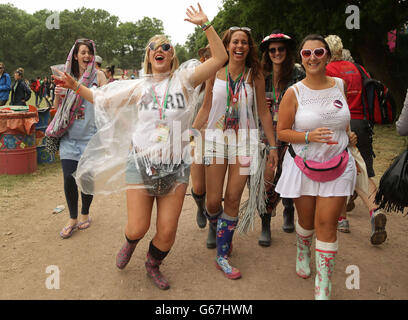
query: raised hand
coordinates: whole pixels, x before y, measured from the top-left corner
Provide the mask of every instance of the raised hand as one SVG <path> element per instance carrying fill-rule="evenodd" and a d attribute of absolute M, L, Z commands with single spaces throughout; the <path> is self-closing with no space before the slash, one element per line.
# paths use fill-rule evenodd
<path fill-rule="evenodd" d="M 201 7 L 199 3 L 198 4 L 198 11 L 192 6 L 189 7 L 191 8 L 187 8 L 187 10 L 186 15 L 187 13 L 188 18 L 184 19 L 184 20 L 200 26 L 204 24 L 204 23 L 208 21 L 208 18 L 204 12 L 203 12 Z"/>
<path fill-rule="evenodd" d="M 55 81 L 55 84 L 58 86 L 68 89 L 75 89 L 75 84 L 76 82 L 74 78 L 67 73 L 65 71 L 64 73 L 58 70 L 57 70 L 60 75 L 59 77 L 53 75 L 52 77 Z"/>

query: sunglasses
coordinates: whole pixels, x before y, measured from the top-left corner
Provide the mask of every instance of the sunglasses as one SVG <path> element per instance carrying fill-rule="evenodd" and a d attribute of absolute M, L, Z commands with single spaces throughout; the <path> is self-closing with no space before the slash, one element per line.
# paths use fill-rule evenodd
<path fill-rule="evenodd" d="M 277 50 L 280 54 L 281 53 L 286 51 L 286 48 L 283 46 L 276 48 L 274 47 L 270 48 L 269 51 L 271 54 L 275 54 Z"/>
<path fill-rule="evenodd" d="M 157 47 L 156 48 L 156 44 L 155 42 L 151 42 L 148 46 L 150 50 L 155 51 L 160 47 L 161 47 L 164 52 L 166 52 L 170 50 L 172 46 L 170 45 L 172 44 L 165 43 Z"/>
<path fill-rule="evenodd" d="M 319 59 L 325 56 L 326 53 L 328 52 L 327 49 L 323 48 L 315 48 L 314 50 L 308 49 L 302 49 L 300 53 L 303 58 L 307 58 L 311 57 L 312 53 L 316 58 L 320 58 Z"/>
<path fill-rule="evenodd" d="M 240 30 L 249 32 L 250 34 L 251 30 L 251 29 L 247 27 L 242 27 L 232 26 L 234 27 L 230 27 L 229 30 L 232 31 L 236 31 Z"/>
<path fill-rule="evenodd" d="M 82 44 L 89 44 L 93 42 L 89 39 L 82 38 L 84 39 L 79 39 L 78 38 L 77 43 Z"/>

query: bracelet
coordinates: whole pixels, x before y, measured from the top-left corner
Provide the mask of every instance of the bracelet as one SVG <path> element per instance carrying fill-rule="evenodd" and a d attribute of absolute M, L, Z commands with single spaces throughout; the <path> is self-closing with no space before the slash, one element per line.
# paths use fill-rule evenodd
<path fill-rule="evenodd" d="M 211 27 L 211 23 L 212 22 L 208 21 L 206 22 L 202 25 L 201 26 L 202 30 L 205 31 L 210 27 Z"/>
<path fill-rule="evenodd" d="M 268 152 L 272 150 L 276 150 L 280 149 L 276 146 L 268 146 L 267 148 Z"/>
<path fill-rule="evenodd" d="M 73 91 L 77 94 L 79 94 L 80 90 L 81 83 L 78 82 L 78 84 L 75 90 Z"/>
<path fill-rule="evenodd" d="M 308 139 L 309 133 L 311 132 L 307 131 L 305 135 L 305 143 L 308 144 L 309 144 L 310 141 Z"/>

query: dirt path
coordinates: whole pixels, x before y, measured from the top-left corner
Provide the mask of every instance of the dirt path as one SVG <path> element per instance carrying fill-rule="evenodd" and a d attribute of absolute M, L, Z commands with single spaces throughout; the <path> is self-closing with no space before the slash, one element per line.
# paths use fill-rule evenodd
<path fill-rule="evenodd" d="M 91 209 L 93 224 L 88 230 L 78 231 L 69 240 L 61 240 L 58 233 L 68 218 L 68 210 L 54 216 L 51 212 L 55 206 L 65 203 L 61 170 L 47 177 L 38 177 L 33 183 L 16 188 L 1 199 L 0 212 L 0 299 L 221 299 L 313 299 L 314 275 L 314 256 L 312 262 L 313 276 L 305 281 L 295 275 L 295 234 L 288 234 L 281 231 L 282 217 L 282 207 L 278 206 L 278 215 L 272 221 L 273 244 L 270 248 L 261 248 L 257 243 L 261 221 L 258 217 L 255 230 L 247 235 L 235 235 L 234 240 L 234 250 L 231 260 L 233 265 L 239 267 L 243 275 L 242 279 L 235 281 L 228 280 L 214 266 L 215 251 L 205 248 L 207 230 L 198 229 L 195 220 L 195 205 L 191 196 L 186 196 L 175 245 L 161 268 L 170 281 L 171 289 L 163 292 L 157 289 L 145 275 L 144 263 L 148 244 L 154 233 L 154 220 L 148 233 L 138 246 L 130 263 L 122 272 L 115 267 L 115 256 L 123 241 L 123 229 L 126 222 L 125 195 L 121 194 L 95 198 Z M 370 229 L 368 214 L 358 198 L 356 209 L 350 214 L 351 234 L 339 233 L 339 252 L 333 279 L 333 299 L 408 299 L 408 278 L 405 273 L 408 262 L 408 218 L 395 214 L 388 215 L 388 239 L 382 246 L 374 247 L 369 243 Z M 349 290 L 346 286 L 346 268 L 352 265 L 357 266 L 360 274 L 360 290 Z M 59 290 L 46 288 L 47 276 L 56 275 L 55 269 L 46 274 L 47 266 L 57 266 L 60 274 Z"/>

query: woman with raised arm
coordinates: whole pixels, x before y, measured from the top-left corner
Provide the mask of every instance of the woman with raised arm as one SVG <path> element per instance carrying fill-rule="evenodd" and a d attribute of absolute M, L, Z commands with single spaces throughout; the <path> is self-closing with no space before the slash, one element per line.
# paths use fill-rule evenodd
<path fill-rule="evenodd" d="M 189 178 L 190 163 L 185 151 L 189 148 L 189 135 L 194 106 L 195 88 L 212 76 L 221 68 L 227 58 L 224 46 L 199 4 L 197 10 L 192 7 L 188 8 L 186 21 L 201 26 L 207 37 L 212 50 L 212 57 L 202 64 L 189 62 L 179 67 L 174 47 L 166 37 L 162 35 L 152 37 L 146 47 L 144 65 L 144 72 L 148 77 L 143 79 L 112 82 L 100 89 L 93 91 L 83 86 L 66 74 L 61 77 L 65 87 L 73 90 L 97 106 L 98 123 L 101 127 L 84 156 L 79 166 L 76 177 L 86 191 L 96 193 L 100 187 L 98 179 L 109 168 L 114 168 L 107 177 L 106 187 L 113 186 L 120 190 L 122 185 L 111 182 L 121 171 L 125 172 L 127 198 L 128 220 L 125 230 L 126 241 L 117 255 L 116 264 L 119 269 L 123 269 L 128 264 L 137 244 L 144 236 L 149 229 L 154 201 L 157 202 L 156 232 L 150 244 L 145 265 L 148 275 L 157 287 L 164 290 L 169 288 L 169 283 L 158 268 L 174 244 L 179 219 Z M 109 167 L 110 161 L 117 161 L 117 166 Z M 100 148 L 109 138 L 111 142 L 104 148 Z M 134 117 L 120 117 L 121 112 Z M 112 128 L 110 121 L 120 123 Z M 89 175 L 91 183 L 84 181 Z"/>
<path fill-rule="evenodd" d="M 210 224 L 217 234 L 216 242 L 217 252 L 215 262 L 218 269 L 222 270 L 228 279 L 237 279 L 241 277 L 240 271 L 236 268 L 231 266 L 228 259 L 232 248 L 233 235 L 238 222 L 238 217 L 241 198 L 244 189 L 252 166 L 251 161 L 255 161 L 256 152 L 259 142 L 257 133 L 255 141 L 250 138 L 257 127 L 254 113 L 258 114 L 266 135 L 271 143 L 272 148 L 269 153 L 268 165 L 273 171 L 277 162 L 277 153 L 275 148 L 275 138 L 272 125 L 272 119 L 266 105 L 265 94 L 265 83 L 256 52 L 256 46 L 251 35 L 251 30 L 246 27 L 232 27 L 224 33 L 223 42 L 229 56 L 229 60 L 217 73 L 206 87 L 206 93 L 212 100 L 211 110 L 208 117 L 208 123 L 205 137 L 206 191 L 206 214 Z M 228 169 L 227 183 L 224 197 L 224 183 L 227 170 Z M 198 114 L 197 119 L 205 118 Z M 222 204 L 222 198 L 224 198 L 224 208 Z M 257 101 L 257 106 L 253 103 Z"/>
<path fill-rule="evenodd" d="M 290 143 L 284 159 L 281 176 L 275 189 L 282 197 L 293 198 L 299 218 L 296 223 L 297 247 L 296 272 L 300 278 L 307 278 L 311 276 L 310 267 L 311 246 L 314 230 L 316 230 L 316 260 L 315 299 L 331 299 L 331 277 L 333 273 L 338 246 L 337 237 L 337 220 L 346 203 L 347 197 L 353 194 L 356 177 L 356 167 L 354 159 L 347 149 L 349 142 L 347 131 L 350 123 L 350 114 L 347 104 L 344 80 L 326 76 L 326 65 L 330 59 L 331 54 L 327 43 L 321 35 L 308 35 L 301 44 L 300 51 L 303 66 L 306 72 L 305 79 L 290 87 L 282 99 L 279 110 L 279 119 L 277 129 L 278 139 Z"/>

